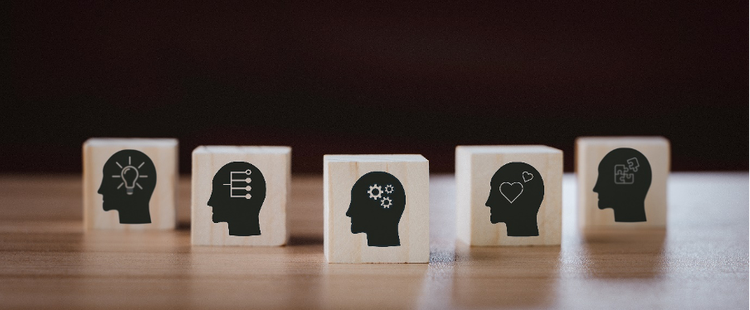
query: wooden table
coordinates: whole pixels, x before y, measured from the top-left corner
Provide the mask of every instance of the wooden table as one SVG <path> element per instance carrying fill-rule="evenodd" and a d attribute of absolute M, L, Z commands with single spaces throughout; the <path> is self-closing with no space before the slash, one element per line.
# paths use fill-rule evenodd
<path fill-rule="evenodd" d="M 575 176 L 564 176 L 563 244 L 559 247 L 471 247 L 455 242 L 455 183 L 452 175 L 431 177 L 431 264 L 402 265 L 363 264 L 355 265 L 326 264 L 322 251 L 322 178 L 318 176 L 295 176 L 292 185 L 290 246 L 274 248 L 191 247 L 189 239 L 189 178 L 181 178 L 179 213 L 181 230 L 155 233 L 82 232 L 81 176 L 0 176 L 0 308 L 92 308 L 115 307 L 140 308 L 340 308 L 344 309 L 439 308 L 544 308 L 599 309 L 622 308 L 640 309 L 669 308 L 727 309 L 748 308 L 748 173 L 675 173 L 670 177 L 668 229 L 664 231 L 597 231 L 580 234 L 575 223 Z"/>

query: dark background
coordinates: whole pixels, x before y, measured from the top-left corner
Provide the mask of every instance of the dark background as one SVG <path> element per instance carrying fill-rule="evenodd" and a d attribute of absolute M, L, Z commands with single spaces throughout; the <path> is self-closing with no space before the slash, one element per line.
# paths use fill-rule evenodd
<path fill-rule="evenodd" d="M 561 4 L 533 2 L 477 4 L 456 3 L 351 5 L 285 3 L 259 4 L 244 2 L 225 4 L 108 3 L 104 1 L 59 4 L 19 1 L 4 4 L 2 34 L 2 121 L 0 173 L 81 172 L 81 144 L 89 137 L 179 137 L 181 172 L 189 172 L 191 151 L 198 144 L 292 145 L 294 173 L 322 173 L 322 155 L 340 153 L 421 153 L 430 160 L 432 172 L 452 172 L 455 144 L 545 144 L 565 150 L 565 170 L 573 169 L 574 138 L 585 135 L 663 135 L 672 141 L 673 170 L 748 170 L 748 1 L 583 3 L 566 1 Z"/>

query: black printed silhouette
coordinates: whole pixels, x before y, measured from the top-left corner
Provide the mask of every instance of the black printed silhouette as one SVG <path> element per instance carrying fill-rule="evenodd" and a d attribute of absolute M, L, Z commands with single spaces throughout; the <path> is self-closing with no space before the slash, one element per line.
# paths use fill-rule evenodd
<path fill-rule="evenodd" d="M 260 210 L 266 197 L 266 181 L 260 170 L 252 164 L 245 162 L 230 162 L 222 167 L 214 176 L 212 193 L 207 205 L 213 208 L 213 223 L 228 222 L 229 235 L 244 236 L 261 235 L 259 220 Z"/>
<path fill-rule="evenodd" d="M 364 174 L 353 186 L 351 192 L 351 202 L 346 215 L 351 218 L 351 232 L 355 234 L 360 233 L 367 233 L 368 246 L 386 247 L 391 246 L 401 246 L 398 231 L 398 225 L 406 205 L 406 198 L 405 191 L 400 181 L 394 176 L 386 172 L 377 171 Z"/>
<path fill-rule="evenodd" d="M 108 159 L 103 168 L 103 178 L 98 193 L 103 196 L 103 207 L 104 211 L 115 210 L 119 211 L 119 219 L 121 224 L 146 224 L 151 222 L 149 207 L 149 202 L 155 188 L 157 179 L 156 170 L 152 160 L 145 154 L 137 150 L 127 149 L 116 152 Z"/>
<path fill-rule="evenodd" d="M 538 236 L 537 214 L 544 197 L 544 184 L 541 176 L 537 170 L 529 164 L 521 162 L 512 162 L 504 165 L 496 171 L 490 182 L 491 190 L 485 205 L 490 208 L 490 222 L 494 224 L 501 222 L 506 223 L 508 236 Z"/>
<path fill-rule="evenodd" d="M 652 180 L 652 171 L 648 160 L 643 154 L 633 148 L 618 148 L 608 153 L 601 161 L 598 168 L 598 178 L 593 191 L 599 194 L 598 209 L 613 208 L 616 222 L 642 222 L 646 221 L 644 202 Z"/>

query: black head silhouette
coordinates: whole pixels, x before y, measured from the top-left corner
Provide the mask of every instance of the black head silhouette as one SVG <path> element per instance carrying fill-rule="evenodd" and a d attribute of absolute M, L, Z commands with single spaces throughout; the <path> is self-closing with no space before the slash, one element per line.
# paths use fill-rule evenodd
<path fill-rule="evenodd" d="M 405 191 L 400 181 L 394 176 L 386 172 L 377 171 L 366 174 L 359 178 L 352 188 L 351 193 L 351 202 L 346 215 L 351 218 L 351 233 L 367 233 L 368 246 L 386 247 L 391 246 L 401 246 L 398 231 L 398 225 L 406 205 L 406 198 Z"/>
<path fill-rule="evenodd" d="M 242 236 L 260 235 L 259 214 L 266 196 L 266 181 L 260 170 L 255 166 L 246 162 L 231 162 L 223 166 L 214 176 L 212 193 L 207 205 L 213 208 L 213 223 L 228 222 L 229 235 Z"/>
<path fill-rule="evenodd" d="M 538 236 L 537 214 L 544 197 L 544 184 L 541 176 L 537 170 L 529 164 L 521 162 L 512 162 L 504 165 L 496 171 L 490 182 L 491 187 L 489 196 L 485 205 L 490 208 L 490 220 L 493 224 L 501 222 L 506 223 L 508 236 Z"/>
<path fill-rule="evenodd" d="M 146 224 L 151 222 L 149 207 L 149 202 L 155 188 L 157 179 L 156 170 L 152 160 L 145 154 L 137 150 L 127 149 L 116 152 L 108 159 L 103 168 L 103 178 L 98 193 L 103 196 L 103 207 L 104 211 L 117 210 L 119 214 L 120 224 Z"/>
<path fill-rule="evenodd" d="M 643 154 L 633 148 L 618 148 L 608 153 L 601 161 L 598 168 L 598 178 L 593 191 L 599 194 L 598 209 L 613 208 L 616 222 L 641 222 L 646 221 L 646 217 L 644 205 L 646 196 L 652 180 L 652 173 L 649 161 Z"/>

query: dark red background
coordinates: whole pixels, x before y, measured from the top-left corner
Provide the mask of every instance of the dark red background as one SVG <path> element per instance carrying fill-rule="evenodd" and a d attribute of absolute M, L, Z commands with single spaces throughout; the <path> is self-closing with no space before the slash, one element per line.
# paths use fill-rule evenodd
<path fill-rule="evenodd" d="M 748 1 L 583 3 L 566 1 L 561 4 L 534 2 L 479 4 L 380 4 L 376 6 L 286 3 L 260 4 L 109 3 L 102 1 L 58 4 L 18 1 L 3 8 L 2 124 L 0 172 L 80 172 L 82 143 L 89 137 L 179 137 L 181 170 L 189 173 L 191 150 L 200 144 L 292 145 L 294 172 L 322 172 L 322 154 L 347 153 L 421 153 L 430 160 L 433 172 L 452 172 L 455 144 L 545 144 L 565 150 L 566 170 L 572 170 L 574 138 L 584 135 L 664 135 L 672 141 L 673 170 L 748 170 Z"/>

